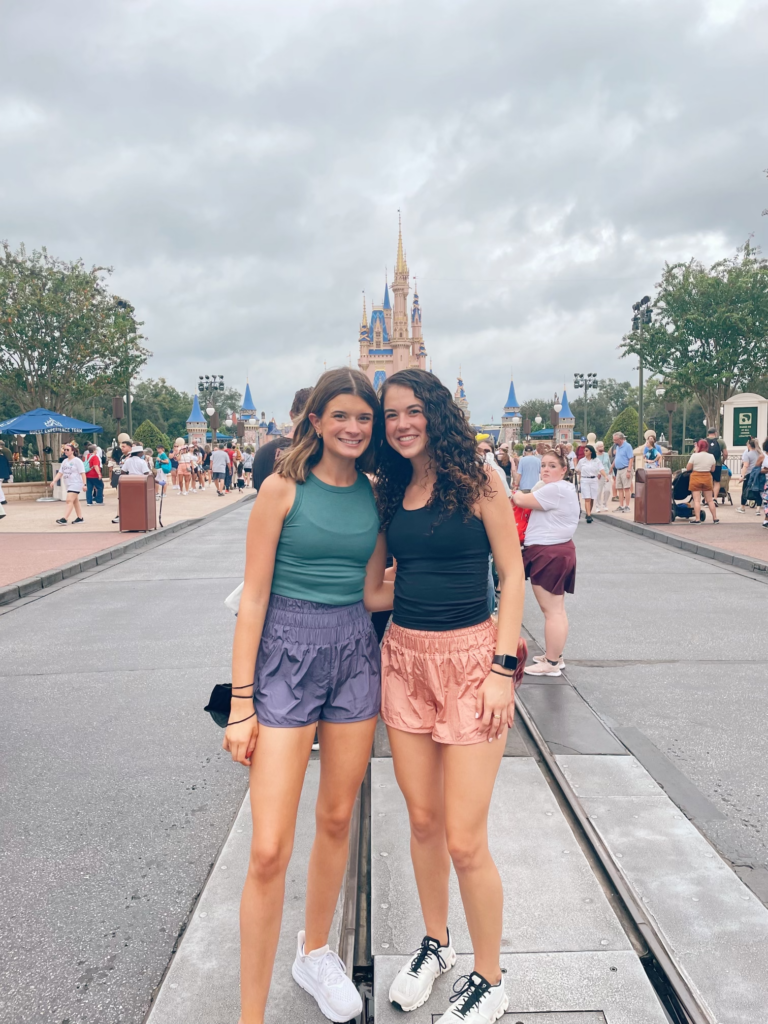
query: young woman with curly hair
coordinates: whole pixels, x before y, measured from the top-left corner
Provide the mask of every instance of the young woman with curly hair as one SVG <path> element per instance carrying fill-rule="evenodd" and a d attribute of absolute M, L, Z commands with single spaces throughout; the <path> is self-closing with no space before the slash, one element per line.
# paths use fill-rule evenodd
<path fill-rule="evenodd" d="M 388 728 L 396 777 L 407 803 L 411 830 L 411 852 L 426 932 L 417 954 L 399 970 L 388 998 L 405 1011 L 425 1004 L 436 978 L 454 965 L 456 957 L 447 927 L 450 861 L 456 869 L 474 952 L 474 967 L 441 1023 L 486 1024 L 502 1016 L 508 1004 L 499 962 L 504 892 L 487 844 L 487 818 L 492 792 L 514 711 L 513 684 L 519 657 L 524 664 L 526 648 L 520 638 L 523 603 L 523 569 L 511 507 L 497 474 L 483 463 L 467 421 L 446 387 L 431 373 L 414 369 L 399 371 L 386 380 L 381 390 L 385 435 L 377 480 L 377 497 L 388 546 L 396 561 L 393 621 L 382 645 L 382 716 Z M 488 558 L 492 550 L 501 585 L 498 628 L 489 616 L 487 600 Z"/>
<path fill-rule="evenodd" d="M 367 769 L 380 702 L 380 651 L 363 599 L 376 608 L 367 577 L 375 578 L 384 597 L 381 606 L 392 607 L 391 584 L 383 584 L 386 549 L 368 473 L 374 471 L 381 434 L 380 404 L 368 379 L 361 372 L 341 368 L 320 376 L 276 471 L 263 480 L 248 523 L 246 563 L 232 656 L 232 709 L 223 744 L 234 760 L 249 767 L 253 825 L 250 859 L 241 904 L 241 1024 L 263 1024 L 283 907 L 286 868 L 290 859 L 300 796 L 316 728 L 320 734 L 321 772 L 316 809 L 316 831 L 308 871 L 304 930 L 300 931 L 292 973 L 296 982 L 314 997 L 326 1018 L 345 1022 L 362 1012 L 362 1003 L 337 954 L 327 943 L 347 859 L 349 826 L 355 798 Z"/>

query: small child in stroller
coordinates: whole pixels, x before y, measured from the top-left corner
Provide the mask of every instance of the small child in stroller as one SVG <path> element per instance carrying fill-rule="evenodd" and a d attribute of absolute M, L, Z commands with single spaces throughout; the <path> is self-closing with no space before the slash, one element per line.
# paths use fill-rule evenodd
<path fill-rule="evenodd" d="M 671 518 L 673 522 L 677 518 L 688 520 L 693 516 L 692 497 L 689 484 L 690 480 L 690 470 L 680 470 L 673 476 L 672 487 L 672 501 Z M 707 516 L 702 508 L 699 517 L 702 523 Z"/>

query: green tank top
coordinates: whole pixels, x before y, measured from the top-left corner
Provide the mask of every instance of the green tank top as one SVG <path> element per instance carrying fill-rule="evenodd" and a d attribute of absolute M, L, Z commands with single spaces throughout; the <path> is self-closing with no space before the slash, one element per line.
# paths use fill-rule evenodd
<path fill-rule="evenodd" d="M 370 482 L 361 472 L 353 486 L 341 487 L 326 484 L 311 473 L 304 484 L 297 483 L 295 500 L 284 522 L 275 557 L 272 592 L 282 596 L 332 605 L 350 605 L 362 600 L 366 567 L 375 547 L 379 530 L 379 518 Z"/>

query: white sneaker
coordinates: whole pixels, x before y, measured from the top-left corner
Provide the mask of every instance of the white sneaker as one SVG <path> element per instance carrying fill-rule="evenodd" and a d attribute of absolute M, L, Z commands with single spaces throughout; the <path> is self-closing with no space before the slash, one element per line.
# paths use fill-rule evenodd
<path fill-rule="evenodd" d="M 292 966 L 292 975 L 297 984 L 314 998 L 323 1014 L 329 1019 L 340 1024 L 349 1021 L 360 1014 L 363 1008 L 362 1001 L 358 992 L 351 980 L 347 977 L 344 964 L 338 955 L 330 949 L 327 945 L 308 954 L 304 953 L 305 932 L 301 930 L 298 934 L 296 957 Z"/>
<path fill-rule="evenodd" d="M 450 998 L 455 1004 L 439 1018 L 437 1024 L 492 1024 L 504 1015 L 509 1003 L 505 990 L 503 977 L 497 985 L 491 986 L 479 973 L 473 972 L 472 974 L 460 977 L 454 986 L 455 995 Z M 457 990 L 457 985 L 464 982 L 463 987 Z"/>
<path fill-rule="evenodd" d="M 401 968 L 393 981 L 389 991 L 389 1001 L 402 1011 L 411 1011 L 423 1005 L 430 996 L 435 980 L 453 967 L 456 961 L 456 953 L 451 944 L 449 931 L 447 946 L 440 946 L 438 940 L 428 936 L 424 936 L 420 948 L 408 963 Z"/>
<path fill-rule="evenodd" d="M 561 669 L 558 664 L 553 665 L 546 661 L 540 662 L 534 662 L 534 664 L 527 666 L 524 671 L 525 675 L 538 676 L 546 676 L 557 677 L 561 675 Z"/>
<path fill-rule="evenodd" d="M 543 663 L 547 660 L 545 655 L 537 655 L 532 658 L 533 662 L 538 663 Z M 557 667 L 562 670 L 566 667 L 566 665 L 561 654 L 559 659 Z"/>

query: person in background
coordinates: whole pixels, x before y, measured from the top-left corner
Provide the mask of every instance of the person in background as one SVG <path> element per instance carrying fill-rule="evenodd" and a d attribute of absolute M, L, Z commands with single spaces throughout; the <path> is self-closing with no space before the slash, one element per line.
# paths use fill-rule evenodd
<path fill-rule="evenodd" d="M 243 468 L 246 487 L 252 486 L 252 474 L 254 458 L 253 450 L 250 446 L 245 449 L 243 457 Z"/>
<path fill-rule="evenodd" d="M 487 464 L 493 468 L 498 475 L 507 498 L 512 494 L 504 471 L 495 460 L 493 447 L 492 447 L 490 435 L 486 434 L 476 434 L 477 449 L 480 453 Z"/>
<path fill-rule="evenodd" d="M 177 479 L 180 492 L 180 496 L 186 496 L 190 493 L 192 482 L 192 472 L 191 470 L 193 458 L 188 446 L 183 444 L 175 450 L 178 462 L 177 475 Z"/>
<path fill-rule="evenodd" d="M 206 487 L 210 486 L 212 482 L 211 467 L 211 459 L 212 449 L 210 445 L 206 444 L 204 448 L 202 459 L 203 476 L 204 486 Z"/>
<path fill-rule="evenodd" d="M 742 514 L 746 514 L 746 511 L 748 499 L 750 476 L 755 468 L 760 464 L 762 456 L 759 444 L 756 438 L 749 438 L 744 452 L 742 456 L 742 470 L 741 481 L 742 485 L 740 506 L 736 511 Z"/>
<path fill-rule="evenodd" d="M 293 400 L 290 412 L 292 427 L 287 436 L 276 437 L 260 447 L 254 456 L 252 467 L 252 487 L 257 490 L 261 487 L 264 481 L 275 469 L 284 449 L 290 448 L 296 426 L 311 394 L 312 388 L 305 387 L 296 391 Z"/>
<path fill-rule="evenodd" d="M 584 454 L 586 446 L 586 442 L 583 437 L 576 449 L 576 463 L 580 462 L 584 458 Z"/>
<path fill-rule="evenodd" d="M 179 449 L 183 443 L 182 439 L 177 439 L 173 446 L 169 456 L 171 467 L 171 473 L 172 489 L 176 490 L 180 490 L 180 486 L 178 482 L 178 459 Z"/>
<path fill-rule="evenodd" d="M 211 454 L 211 466 L 213 482 L 218 496 L 223 496 L 227 469 L 229 462 L 229 457 L 225 449 L 224 443 L 220 442 L 217 449 L 213 450 Z"/>
<path fill-rule="evenodd" d="M 56 520 L 57 525 L 66 525 L 70 514 L 75 511 L 77 517 L 73 520 L 73 524 L 78 524 L 83 522 L 79 500 L 80 495 L 86 490 L 86 478 L 84 464 L 78 456 L 78 450 L 74 442 L 63 445 L 64 458 L 50 485 L 52 489 L 61 478 L 66 489 L 66 507 L 63 517 Z"/>
<path fill-rule="evenodd" d="M 616 485 L 619 497 L 619 512 L 627 512 L 631 509 L 629 504 L 632 485 L 632 468 L 634 457 L 633 449 L 622 432 L 618 432 L 613 434 L 613 441 L 616 448 L 612 466 L 616 472 Z"/>
<path fill-rule="evenodd" d="M 568 465 L 568 470 L 566 479 L 575 482 L 575 476 L 576 456 L 572 443 L 565 443 L 565 455 Z"/>
<path fill-rule="evenodd" d="M 768 438 L 763 442 L 762 451 L 762 457 L 761 472 L 763 481 L 762 492 L 763 518 L 762 527 L 768 529 Z"/>
<path fill-rule="evenodd" d="M 225 447 L 225 451 L 228 457 L 228 464 L 225 471 L 224 488 L 225 493 L 230 493 L 232 487 L 232 483 L 234 467 L 234 458 L 235 450 L 230 439 L 230 441 Z"/>
<path fill-rule="evenodd" d="M 508 442 L 503 442 L 496 451 L 495 456 L 497 464 L 504 472 L 507 480 L 507 485 L 511 487 L 513 468 L 514 470 L 512 459 L 510 455 L 510 446 Z"/>
<path fill-rule="evenodd" d="M 166 486 L 169 473 L 170 475 L 171 465 L 170 460 L 163 445 L 158 445 L 157 452 L 155 459 L 155 488 L 156 498 L 158 501 Z"/>
<path fill-rule="evenodd" d="M 143 450 L 143 456 L 145 460 L 151 471 L 153 471 L 154 467 L 153 450 L 146 446 Z"/>
<path fill-rule="evenodd" d="M 714 427 L 709 427 L 707 433 L 707 443 L 709 452 L 715 457 L 715 467 L 713 471 L 713 488 L 714 500 L 716 501 L 719 493 L 722 467 L 727 457 L 728 452 L 723 438 L 718 436 L 718 430 Z"/>
<path fill-rule="evenodd" d="M 591 445 L 584 445 L 584 457 L 577 463 L 576 470 L 582 496 L 584 500 L 587 524 L 593 522 L 592 513 L 593 505 L 598 494 L 600 478 L 604 476 L 605 472 L 603 464 L 597 457 L 596 449 Z"/>
<path fill-rule="evenodd" d="M 607 501 L 613 475 L 611 471 L 611 460 L 609 455 L 605 450 L 604 441 L 600 440 L 595 442 L 596 457 L 602 464 L 606 473 L 598 478 L 598 489 L 596 511 L 597 513 L 608 512 L 608 507 Z"/>
<path fill-rule="evenodd" d="M 524 448 L 523 454 L 518 463 L 518 471 L 516 481 L 516 487 L 524 493 L 529 493 L 540 478 L 541 461 L 541 457 L 535 453 L 532 444 L 526 444 Z"/>
<path fill-rule="evenodd" d="M 236 483 L 238 490 L 242 490 L 245 486 L 244 473 L 244 458 L 242 452 L 238 449 L 235 454 L 234 458 L 235 464 Z"/>
<path fill-rule="evenodd" d="M 644 463 L 646 469 L 650 469 L 661 468 L 662 462 L 663 450 L 657 442 L 655 433 L 649 431 L 646 436 L 646 440 L 643 450 Z"/>
<path fill-rule="evenodd" d="M 87 505 L 98 504 L 103 504 L 103 492 L 102 463 L 96 444 L 90 444 L 86 449 L 84 463 L 86 471 L 86 499 Z"/>
<path fill-rule="evenodd" d="M 534 658 L 534 664 L 526 667 L 525 674 L 559 677 L 564 667 L 563 653 L 568 634 L 568 621 L 565 609 L 564 593 L 575 593 L 576 553 L 573 539 L 580 517 L 579 501 L 574 487 L 565 479 L 568 465 L 564 446 L 558 445 L 542 458 L 541 477 L 544 485 L 528 495 L 518 491 L 513 494 L 512 501 L 515 506 L 532 510 L 525 535 L 523 557 L 526 578 L 530 578 L 534 594 L 544 616 L 545 654 Z"/>
<path fill-rule="evenodd" d="M 704 439 L 699 439 L 686 467 L 691 473 L 689 485 L 693 498 L 694 515 L 688 520 L 689 524 L 700 525 L 700 511 L 702 494 L 712 516 L 713 524 L 718 524 L 717 513 L 713 498 L 713 471 L 715 467 L 715 456 L 709 450 L 708 442 Z"/>

